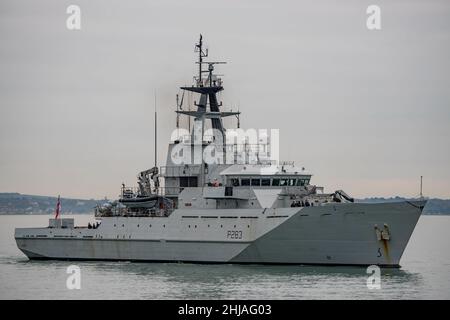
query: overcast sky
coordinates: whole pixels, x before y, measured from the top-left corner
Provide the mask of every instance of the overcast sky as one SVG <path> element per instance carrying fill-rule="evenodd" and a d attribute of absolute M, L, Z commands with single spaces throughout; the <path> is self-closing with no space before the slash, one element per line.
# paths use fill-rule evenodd
<path fill-rule="evenodd" d="M 202 32 L 212 59 L 228 61 L 228 65 L 217 67 L 223 75 L 225 91 L 221 96 L 224 105 L 242 110 L 241 124 L 243 128 L 280 128 L 281 159 L 294 161 L 314 173 L 313 182 L 330 191 L 341 189 L 356 197 L 377 196 L 417 196 L 419 192 L 419 176 L 424 175 L 424 192 L 426 196 L 450 198 L 450 1 L 399 1 L 275 1 L 247 0 L 119 1 L 1 0 L 0 6 L 0 191 L 87 198 L 117 197 L 121 183 L 134 184 L 137 172 L 153 166 L 153 102 L 156 89 L 160 117 L 159 162 L 163 164 L 171 131 L 175 125 L 175 97 L 179 86 L 191 83 L 195 68 L 194 45 Z M 71 3 L 81 6 L 81 31 L 69 31 L 66 27 L 66 9 Z M 369 31 L 366 27 L 366 9 L 372 3 L 381 7 L 381 30 Z M 227 120 L 226 125 L 235 126 L 235 121 Z"/>

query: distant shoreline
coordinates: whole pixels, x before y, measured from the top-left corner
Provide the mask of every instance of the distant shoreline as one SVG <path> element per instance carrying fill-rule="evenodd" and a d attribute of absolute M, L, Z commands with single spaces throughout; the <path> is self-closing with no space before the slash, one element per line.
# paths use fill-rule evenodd
<path fill-rule="evenodd" d="M 0 216 L 48 216 L 53 214 L 43 213 L 0 213 Z M 62 216 L 66 216 L 83 215 L 94 215 L 94 212 L 90 213 L 61 213 Z M 450 213 L 424 213 L 421 215 L 430 216 L 449 216 L 450 214 Z"/>
<path fill-rule="evenodd" d="M 0 193 L 0 215 L 50 215 L 54 213 L 57 198 L 50 196 L 27 195 L 18 193 Z M 95 206 L 104 202 L 108 199 L 99 200 L 91 199 L 81 199 L 61 198 L 62 208 L 62 214 L 70 215 L 79 214 L 93 214 Z M 430 198 L 424 209 L 423 215 L 450 215 L 450 199 L 446 199 Z M 361 203 L 399 202 L 412 199 L 397 196 L 389 198 L 376 197 L 361 199 L 356 199 L 356 202 Z"/>
<path fill-rule="evenodd" d="M 8 213 L 0 212 L 0 215 L 5 216 L 21 215 L 24 216 L 37 216 L 54 215 L 54 213 L 20 213 L 16 212 L 12 213 Z M 65 216 L 80 215 L 92 215 L 95 213 L 93 212 L 85 212 L 71 213 L 65 212 L 67 213 L 62 212 L 61 214 L 62 216 L 67 215 Z"/>
<path fill-rule="evenodd" d="M 0 214 L 3 215 L 17 214 L 22 215 L 35 215 L 39 214 L 41 215 L 52 214 L 54 213 L 57 200 L 57 197 L 49 196 L 45 196 L 29 195 L 17 193 L 0 193 Z M 97 205 L 106 201 L 107 200 L 101 200 L 89 199 L 91 200 L 81 199 L 61 198 L 62 210 L 61 209 L 62 214 L 90 214 L 94 213 L 94 209 Z"/>

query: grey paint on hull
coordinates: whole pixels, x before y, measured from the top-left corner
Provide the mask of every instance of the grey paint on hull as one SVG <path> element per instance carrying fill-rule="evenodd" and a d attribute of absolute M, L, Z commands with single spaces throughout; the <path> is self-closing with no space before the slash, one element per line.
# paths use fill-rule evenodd
<path fill-rule="evenodd" d="M 305 208 L 281 225 L 259 238 L 239 254 L 230 262 L 261 263 L 333 264 L 358 265 L 375 265 L 397 266 L 418 220 L 421 214 L 423 201 L 410 202 L 412 203 L 356 204 Z M 377 240 L 374 225 L 382 226 L 386 223 L 389 227 L 391 235 L 391 240 Z"/>
<path fill-rule="evenodd" d="M 30 259 L 39 258 L 77 260 L 122 260 L 145 261 L 183 261 L 216 262 L 227 262 L 234 256 L 246 248 L 250 244 L 243 242 L 235 242 L 231 243 L 217 242 L 165 241 L 143 240 L 111 240 L 89 239 L 26 239 L 22 238 L 16 240 L 18 246 Z"/>
<path fill-rule="evenodd" d="M 175 240 L 95 239 L 16 238 L 18 247 L 31 259 L 98 260 L 165 261 L 180 261 L 206 263 L 252 263 L 275 264 L 315 264 L 338 265 L 370 265 L 397 266 L 422 211 L 424 201 L 374 204 L 349 204 L 329 205 L 303 208 L 279 225 L 252 242 L 226 241 L 193 241 Z M 391 236 L 389 241 L 377 240 L 374 225 L 382 226 L 388 224 Z"/>

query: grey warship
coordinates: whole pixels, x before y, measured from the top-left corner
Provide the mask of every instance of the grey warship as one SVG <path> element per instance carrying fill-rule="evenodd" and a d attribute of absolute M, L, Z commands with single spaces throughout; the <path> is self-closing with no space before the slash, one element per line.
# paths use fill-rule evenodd
<path fill-rule="evenodd" d="M 213 71 L 219 62 L 204 61 L 208 55 L 201 38 L 196 45 L 198 72 L 192 86 L 184 86 L 181 103 L 177 102 L 177 129 L 179 129 L 178 117 L 189 117 L 193 124 L 185 135 L 177 134 L 169 144 L 165 166 L 155 166 L 138 174 L 138 187 L 123 186 L 118 200 L 104 203 L 95 209 L 96 224 L 85 226 L 76 226 L 73 218 L 51 218 L 48 227 L 15 228 L 15 238 L 18 248 L 30 259 L 85 260 L 113 260 L 161 262 L 287 264 L 354 265 L 374 265 L 398 267 L 404 251 L 426 203 L 424 199 L 387 203 L 358 203 L 341 189 L 327 194 L 322 187 L 311 184 L 312 173 L 293 163 L 275 160 L 268 151 L 270 139 L 234 141 L 230 143 L 226 137 L 229 130 L 224 127 L 223 117 L 233 117 L 239 120 L 240 112 L 222 111 L 217 94 L 224 90 L 222 79 Z M 195 111 L 183 108 L 184 92 L 199 96 Z"/>

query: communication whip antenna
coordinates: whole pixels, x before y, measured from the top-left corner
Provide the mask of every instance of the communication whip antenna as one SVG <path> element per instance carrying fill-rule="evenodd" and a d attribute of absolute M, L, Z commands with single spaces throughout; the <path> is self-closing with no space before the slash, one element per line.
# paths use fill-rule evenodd
<path fill-rule="evenodd" d="M 423 198 L 423 188 L 422 190 L 423 186 L 423 176 L 420 176 L 420 198 Z"/>
<path fill-rule="evenodd" d="M 154 167 L 157 167 L 157 104 L 156 91 L 155 89 L 154 98 L 154 120 L 155 134 L 154 149 L 155 147 L 154 154 Z"/>

